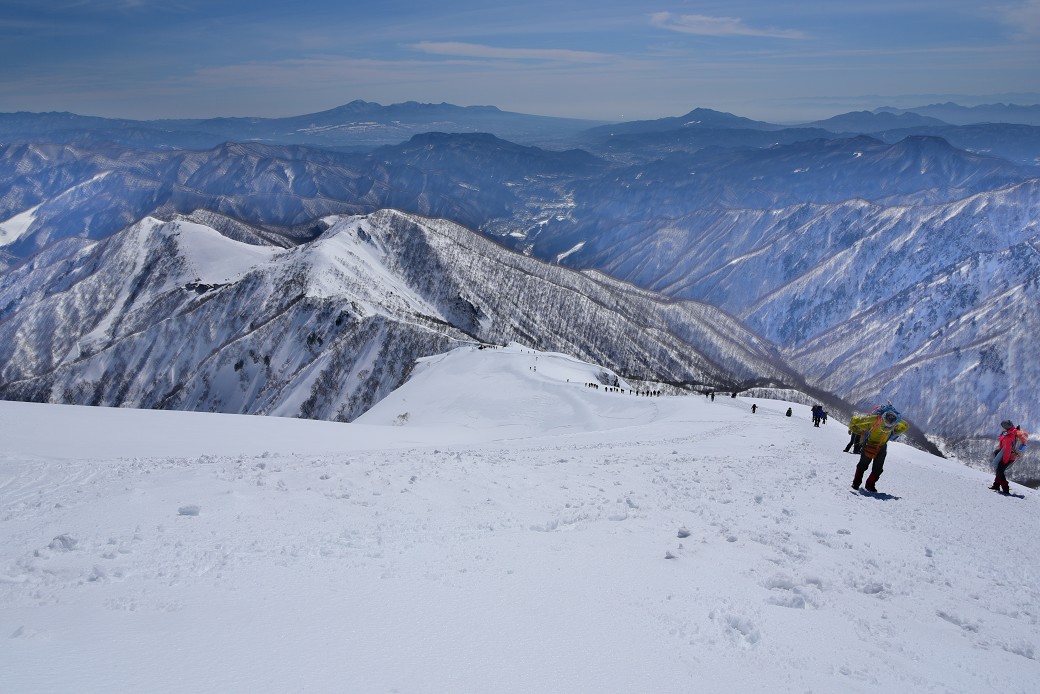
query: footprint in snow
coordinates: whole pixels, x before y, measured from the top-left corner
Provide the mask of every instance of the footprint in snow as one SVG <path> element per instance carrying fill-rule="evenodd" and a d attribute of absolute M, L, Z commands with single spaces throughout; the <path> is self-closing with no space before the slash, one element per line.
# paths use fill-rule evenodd
<path fill-rule="evenodd" d="M 728 632 L 730 636 L 743 646 L 749 648 L 755 646 L 761 639 L 761 634 L 753 622 L 746 618 L 730 614 L 723 617 L 720 621 L 722 625 Z"/>

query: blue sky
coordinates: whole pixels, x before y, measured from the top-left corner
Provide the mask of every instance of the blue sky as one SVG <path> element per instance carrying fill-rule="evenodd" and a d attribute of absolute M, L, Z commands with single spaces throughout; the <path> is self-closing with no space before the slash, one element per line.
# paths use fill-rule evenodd
<path fill-rule="evenodd" d="M 675 2 L 532 0 L 508 4 L 462 0 L 316 0 L 0 0 L 0 112 L 60 110 L 85 114 L 146 119 L 243 115 L 280 116 L 322 111 L 358 98 L 386 104 L 410 100 L 465 105 L 489 104 L 519 112 L 611 120 L 677 116 L 699 106 L 775 121 L 806 120 L 881 105 L 910 106 L 951 99 L 967 105 L 997 101 L 1040 103 L 1040 0 L 802 0 L 798 2 L 743 0 Z"/>

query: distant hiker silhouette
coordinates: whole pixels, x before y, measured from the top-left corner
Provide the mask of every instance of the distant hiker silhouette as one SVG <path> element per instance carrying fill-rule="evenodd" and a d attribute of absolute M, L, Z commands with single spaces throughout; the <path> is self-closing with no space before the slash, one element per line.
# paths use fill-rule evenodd
<path fill-rule="evenodd" d="M 871 466 L 871 473 L 864 486 L 867 492 L 876 492 L 875 485 L 882 473 L 887 453 L 887 442 L 907 430 L 910 426 L 890 403 L 875 408 L 870 414 L 853 416 L 849 425 L 850 430 L 859 434 L 862 444 L 862 449 L 852 484 L 852 489 L 859 489 L 862 481 L 862 477 L 867 468 Z"/>
<path fill-rule="evenodd" d="M 751 409 L 751 410 L 753 414 L 756 413 L 757 409 L 757 404 L 752 404 Z"/>
<path fill-rule="evenodd" d="M 786 412 L 785 416 L 790 417 L 792 416 L 793 412 L 792 413 L 792 408 L 789 407 L 786 411 Z"/>

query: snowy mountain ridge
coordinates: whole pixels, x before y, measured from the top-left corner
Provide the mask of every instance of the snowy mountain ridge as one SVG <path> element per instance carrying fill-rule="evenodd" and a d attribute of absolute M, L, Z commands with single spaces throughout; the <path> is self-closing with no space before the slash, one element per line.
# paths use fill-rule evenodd
<path fill-rule="evenodd" d="M 597 274 L 582 274 L 515 254 L 456 224 L 386 210 L 368 216 L 328 217 L 317 240 L 288 250 L 240 243 L 196 222 L 146 219 L 101 242 L 65 238 L 0 278 L 0 395 L 11 400 L 261 414 L 352 420 L 404 381 L 417 358 L 444 352 L 454 345 L 515 341 L 602 362 L 635 379 L 693 384 L 775 383 L 796 386 L 802 382 L 771 347 L 718 310 L 695 302 L 673 302 Z"/>
<path fill-rule="evenodd" d="M 408 691 L 585 692 L 921 692 L 1030 694 L 1038 678 L 1039 590 L 1032 558 L 1040 549 L 1035 526 L 1038 492 L 1013 485 L 1019 499 L 987 490 L 992 476 L 893 442 L 875 496 L 849 489 L 855 458 L 841 451 L 849 438 L 841 421 L 813 428 L 806 405 L 751 398 L 649 397 L 585 385 L 605 367 L 563 355 L 514 346 L 486 349 L 468 345 L 425 359 L 408 381 L 354 423 L 0 402 L 0 487 L 4 495 L 0 541 L 0 690 L 14 691 L 278 692 L 292 690 Z"/>

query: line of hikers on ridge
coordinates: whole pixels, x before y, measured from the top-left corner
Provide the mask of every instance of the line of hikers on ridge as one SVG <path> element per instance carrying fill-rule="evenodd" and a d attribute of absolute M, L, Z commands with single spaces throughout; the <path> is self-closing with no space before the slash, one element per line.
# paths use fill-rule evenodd
<path fill-rule="evenodd" d="M 663 392 L 659 390 L 644 391 L 631 389 L 627 390 L 617 385 L 619 382 L 615 377 L 615 385 L 604 385 L 597 382 L 589 382 L 585 383 L 585 387 L 598 390 L 602 388 L 605 392 L 624 393 L 646 397 L 659 397 L 663 395 Z"/>

